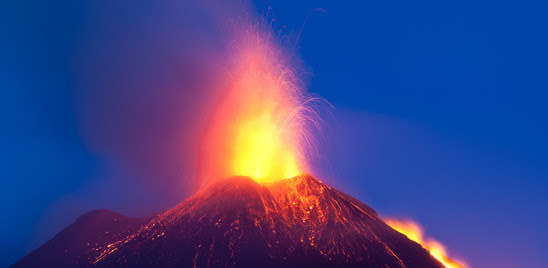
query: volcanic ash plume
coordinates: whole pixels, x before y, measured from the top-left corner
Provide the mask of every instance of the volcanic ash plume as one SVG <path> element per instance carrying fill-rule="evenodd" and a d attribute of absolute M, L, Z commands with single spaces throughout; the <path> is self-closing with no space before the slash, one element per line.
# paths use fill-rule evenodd
<path fill-rule="evenodd" d="M 313 149 L 311 130 L 318 127 L 317 116 L 311 104 L 317 104 L 318 100 L 310 97 L 305 93 L 303 84 L 298 78 L 293 66 L 297 65 L 283 45 L 277 43 L 269 28 L 262 32 L 260 24 L 246 28 L 232 44 L 230 49 L 233 55 L 231 63 L 227 71 L 227 86 L 212 114 L 203 142 L 202 153 L 202 178 L 221 178 L 236 175 L 250 176 L 259 182 L 270 182 L 299 175 L 308 168 L 307 157 Z"/>

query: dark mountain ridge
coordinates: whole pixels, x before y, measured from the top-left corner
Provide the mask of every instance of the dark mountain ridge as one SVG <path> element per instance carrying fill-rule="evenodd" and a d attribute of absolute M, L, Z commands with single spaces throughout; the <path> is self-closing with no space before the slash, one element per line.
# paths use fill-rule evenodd
<path fill-rule="evenodd" d="M 198 267 L 299 267 L 307 266 L 326 267 L 442 267 L 423 247 L 386 225 L 373 209 L 355 199 L 328 186 L 309 175 L 303 175 L 269 184 L 259 184 L 247 177 L 234 177 L 218 181 L 203 189 L 167 212 L 151 217 L 140 219 L 130 218 L 105 210 L 91 212 L 81 217 L 45 244 L 16 263 L 13 267 L 61 266 Z"/>

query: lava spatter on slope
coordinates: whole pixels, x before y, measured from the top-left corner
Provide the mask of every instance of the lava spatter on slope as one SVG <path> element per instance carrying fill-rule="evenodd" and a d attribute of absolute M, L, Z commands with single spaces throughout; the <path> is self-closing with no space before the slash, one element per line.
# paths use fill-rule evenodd
<path fill-rule="evenodd" d="M 112 237 L 108 243 L 103 243 L 79 252 L 79 261 L 68 258 L 63 261 L 68 265 L 122 266 L 141 267 L 145 266 L 220 267 L 254 267 L 259 264 L 266 267 L 311 265 L 327 267 L 444 267 L 418 244 L 386 225 L 372 209 L 355 199 L 328 186 L 307 174 L 269 184 L 259 184 L 247 177 L 234 177 L 216 182 L 200 191 L 170 210 L 151 219 L 135 231 Z M 30 255 L 15 265 L 22 267 L 42 262 Z M 88 264 L 81 260 L 89 260 Z"/>

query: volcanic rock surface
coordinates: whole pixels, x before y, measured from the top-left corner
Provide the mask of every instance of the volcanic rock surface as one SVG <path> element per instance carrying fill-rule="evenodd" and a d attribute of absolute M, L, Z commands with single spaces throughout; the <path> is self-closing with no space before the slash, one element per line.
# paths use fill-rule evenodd
<path fill-rule="evenodd" d="M 386 225 L 372 209 L 355 199 L 328 186 L 307 174 L 269 184 L 259 184 L 247 177 L 234 177 L 219 181 L 205 188 L 163 214 L 141 219 L 131 218 L 106 210 L 93 211 L 81 217 L 45 244 L 16 263 L 13 267 L 112 266 L 147 267 L 373 267 L 444 267 L 418 244 Z"/>

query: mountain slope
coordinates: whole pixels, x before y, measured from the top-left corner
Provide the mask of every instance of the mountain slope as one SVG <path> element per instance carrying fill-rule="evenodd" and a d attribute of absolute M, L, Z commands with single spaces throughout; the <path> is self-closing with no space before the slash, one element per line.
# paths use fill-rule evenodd
<path fill-rule="evenodd" d="M 140 227 L 150 221 L 151 217 L 143 218 L 132 218 L 104 209 L 89 212 L 80 217 L 72 224 L 63 230 L 50 240 L 26 256 L 14 265 L 14 267 L 40 267 L 47 266 L 49 267 L 84 266 L 94 260 L 93 253 L 96 248 L 100 248 L 119 240 L 139 230 Z"/>
<path fill-rule="evenodd" d="M 91 260 L 87 264 L 102 266 L 114 266 L 121 265 L 135 267 L 153 266 L 184 267 L 224 266 L 233 267 L 313 266 L 340 267 L 444 267 L 422 247 L 386 225 L 371 208 L 353 198 L 327 186 L 308 174 L 261 186 L 248 177 L 234 177 L 217 182 L 200 191 L 169 211 L 152 218 L 138 230 L 123 231 L 108 239 L 101 240 L 109 243 L 99 243 L 91 250 L 80 252 L 77 264 L 73 259 L 69 263 L 74 265 L 83 264 L 83 260 Z M 23 267 L 42 256 L 35 253 L 47 249 L 46 244 L 15 265 Z M 72 254 L 66 258 L 75 258 Z"/>

